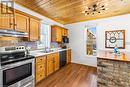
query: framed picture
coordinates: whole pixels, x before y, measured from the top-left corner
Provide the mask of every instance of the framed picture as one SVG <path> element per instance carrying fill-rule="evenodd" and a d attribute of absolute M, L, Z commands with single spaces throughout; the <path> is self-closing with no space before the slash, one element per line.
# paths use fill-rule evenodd
<path fill-rule="evenodd" d="M 105 48 L 114 48 L 116 46 L 120 49 L 125 49 L 125 30 L 114 30 L 112 31 L 106 31 L 105 34 Z"/>

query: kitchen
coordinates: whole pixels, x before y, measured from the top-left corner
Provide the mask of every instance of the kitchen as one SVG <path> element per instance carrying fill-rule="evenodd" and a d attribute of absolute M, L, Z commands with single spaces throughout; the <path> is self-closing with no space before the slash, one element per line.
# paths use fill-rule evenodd
<path fill-rule="evenodd" d="M 0 78 L 0 87 L 130 87 L 129 70 L 129 64 L 130 58 L 129 54 L 130 46 L 130 42 L 129 38 L 130 30 L 129 31 L 130 25 L 129 21 L 130 17 L 129 11 L 130 1 L 126 0 L 120 0 L 116 2 L 116 0 L 107 1 L 103 0 L 104 1 L 96 0 L 92 1 L 88 0 L 75 0 L 77 1 L 69 0 L 61 0 L 57 2 L 54 0 L 33 0 L 29 1 L 25 0 L 13 0 L 15 1 L 7 0 L 1 0 L 0 25 Z M 111 8 L 115 6 L 116 7 L 114 10 Z M 111 14 L 108 14 L 110 10 Z"/>

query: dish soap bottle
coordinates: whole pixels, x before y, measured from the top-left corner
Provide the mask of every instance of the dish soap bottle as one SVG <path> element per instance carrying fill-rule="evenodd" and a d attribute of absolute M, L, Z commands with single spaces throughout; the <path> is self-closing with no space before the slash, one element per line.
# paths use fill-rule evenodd
<path fill-rule="evenodd" d="M 116 44 L 114 48 L 114 53 L 117 54 L 119 54 L 120 53 L 118 48 Z"/>

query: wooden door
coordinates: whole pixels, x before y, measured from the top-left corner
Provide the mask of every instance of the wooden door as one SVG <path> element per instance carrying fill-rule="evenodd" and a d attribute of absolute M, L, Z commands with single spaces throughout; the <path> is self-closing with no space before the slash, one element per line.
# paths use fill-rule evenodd
<path fill-rule="evenodd" d="M 66 28 L 64 31 L 64 36 L 68 36 L 68 30 Z"/>
<path fill-rule="evenodd" d="M 28 32 L 29 28 L 29 17 L 25 15 L 18 13 L 16 13 L 15 16 L 15 30 L 17 31 L 24 32 Z"/>
<path fill-rule="evenodd" d="M 51 26 L 51 40 L 52 42 L 56 42 L 56 26 Z"/>
<path fill-rule="evenodd" d="M 14 30 L 14 19 L 13 21 L 14 17 L 14 14 L 4 14 L 1 12 L 1 8 L 0 9 L 0 29 L 10 30 Z M 5 9 L 4 7 L 3 10 Z M 1 7 L 1 5 L 0 6 Z"/>
<path fill-rule="evenodd" d="M 57 28 L 56 33 L 56 41 L 58 42 L 62 42 L 62 29 L 61 28 Z"/>
<path fill-rule="evenodd" d="M 32 18 L 30 18 L 30 34 L 29 38 L 30 36 L 30 41 L 36 41 L 40 40 L 40 21 Z"/>
<path fill-rule="evenodd" d="M 60 60 L 59 53 L 60 52 L 54 54 L 54 71 L 58 70 L 60 66 Z"/>
<path fill-rule="evenodd" d="M 65 32 L 63 31 L 66 29 L 62 28 L 62 36 L 65 36 Z"/>
<path fill-rule="evenodd" d="M 40 57 L 36 58 L 36 66 L 35 64 L 36 70 L 35 68 L 36 71 L 36 75 L 35 73 L 36 77 L 36 83 L 40 82 L 42 80 L 46 77 L 46 56 L 42 56 L 44 57 Z"/>
<path fill-rule="evenodd" d="M 62 42 L 62 28 L 58 26 L 52 26 L 51 29 L 51 38 L 52 42 Z"/>
<path fill-rule="evenodd" d="M 53 73 L 54 71 L 54 59 L 53 54 L 49 54 L 51 55 L 47 55 L 47 76 Z"/>
<path fill-rule="evenodd" d="M 67 50 L 67 64 L 70 63 L 71 63 L 71 49 Z"/>

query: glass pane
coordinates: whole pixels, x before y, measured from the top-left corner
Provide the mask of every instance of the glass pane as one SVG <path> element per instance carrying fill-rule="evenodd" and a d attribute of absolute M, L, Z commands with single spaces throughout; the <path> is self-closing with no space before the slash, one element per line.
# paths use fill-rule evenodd
<path fill-rule="evenodd" d="M 51 38 L 50 34 L 51 30 L 50 32 L 51 28 L 51 26 L 46 24 L 41 24 L 41 28 L 40 32 L 41 30 L 39 45 L 38 43 L 38 48 L 43 48 L 48 47 L 49 49 L 50 45 L 50 36 Z"/>
<path fill-rule="evenodd" d="M 96 56 L 96 52 L 97 48 L 96 43 L 96 27 L 94 27 L 87 29 L 87 33 L 86 31 L 87 34 L 87 38 L 86 47 L 87 53 L 86 51 L 87 55 L 91 55 Z"/>

